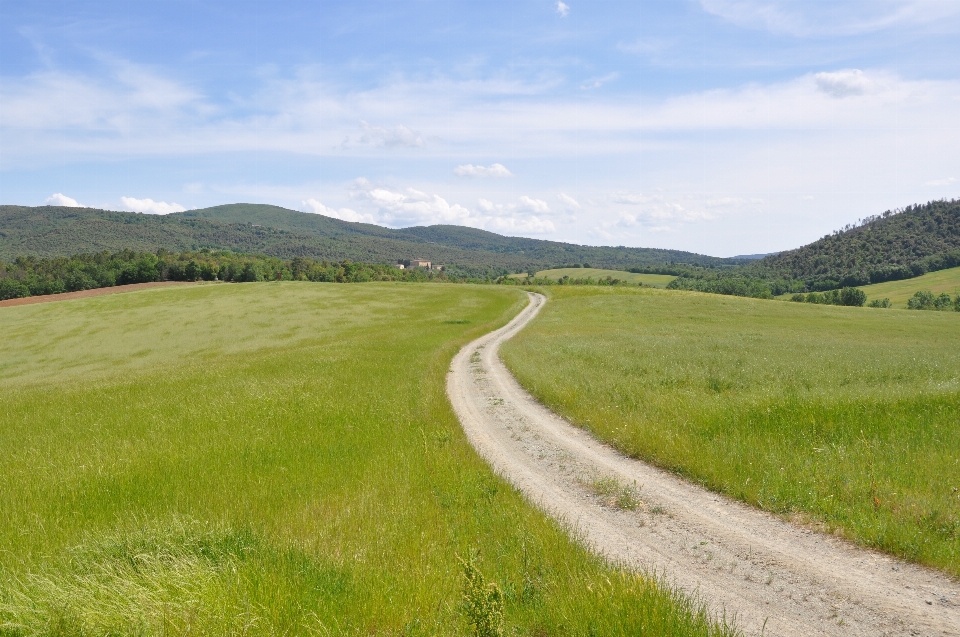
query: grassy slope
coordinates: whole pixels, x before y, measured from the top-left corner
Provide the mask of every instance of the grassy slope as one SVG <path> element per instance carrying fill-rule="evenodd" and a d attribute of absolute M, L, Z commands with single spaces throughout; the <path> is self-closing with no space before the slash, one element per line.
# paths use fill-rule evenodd
<path fill-rule="evenodd" d="M 906 308 L 908 299 L 917 291 L 931 291 L 936 294 L 945 293 L 952 295 L 960 293 L 960 267 L 925 274 L 916 278 L 863 286 L 861 288 L 867 295 L 868 302 L 875 299 L 889 298 L 895 307 Z"/>
<path fill-rule="evenodd" d="M 526 634 L 708 634 L 704 619 L 648 581 L 614 571 L 584 552 L 491 472 L 469 447 L 444 395 L 445 372 L 459 344 L 503 322 L 518 309 L 520 294 L 509 289 L 438 285 L 266 283 L 170 288 L 0 310 L 0 450 L 0 633 L 27 634 L 182 634 L 464 634 L 468 631 L 458 605 L 462 576 L 456 557 L 480 550 L 480 569 L 506 591 L 508 624 Z"/>
<path fill-rule="evenodd" d="M 536 322 L 504 347 L 504 359 L 523 384 L 548 405 L 632 455 L 649 460 L 764 509 L 816 521 L 855 540 L 960 575 L 960 335 L 960 315 L 953 313 L 891 311 L 786 303 L 690 293 L 635 289 L 550 289 L 552 299 Z"/>
<path fill-rule="evenodd" d="M 646 286 L 659 287 L 664 287 L 676 277 L 672 275 L 644 274 L 594 268 L 558 268 L 536 272 L 537 276 L 556 280 L 568 275 L 572 279 L 591 277 L 595 279 L 604 278 L 608 276 L 635 284 L 642 283 Z"/>

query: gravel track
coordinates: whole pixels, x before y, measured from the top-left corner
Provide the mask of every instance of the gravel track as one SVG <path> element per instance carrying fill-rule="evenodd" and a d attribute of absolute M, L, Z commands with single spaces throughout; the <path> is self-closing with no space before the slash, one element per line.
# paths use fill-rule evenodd
<path fill-rule="evenodd" d="M 659 573 L 681 590 L 701 598 L 716 616 L 731 618 L 748 634 L 796 636 L 821 635 L 871 636 L 898 635 L 960 635 L 960 585 L 939 572 L 905 562 L 790 523 L 684 481 L 674 475 L 626 457 L 543 407 L 518 384 L 498 357 L 499 346 L 533 319 L 547 300 L 540 294 L 530 294 L 530 304 L 506 326 L 469 343 L 454 358 L 447 385 L 448 395 L 472 445 L 500 473 L 537 506 L 566 525 L 585 545 L 611 560 L 642 571 Z M 635 509 L 621 509 L 610 495 L 598 495 L 598 479 L 608 486 L 615 482 L 636 493 Z"/>

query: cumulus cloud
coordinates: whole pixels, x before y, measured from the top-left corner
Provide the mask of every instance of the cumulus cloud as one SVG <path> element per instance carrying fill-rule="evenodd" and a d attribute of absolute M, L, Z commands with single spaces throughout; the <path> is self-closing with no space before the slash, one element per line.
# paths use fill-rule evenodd
<path fill-rule="evenodd" d="M 562 17 L 566 17 L 569 12 L 569 6 L 565 3 L 559 0 L 556 4 L 555 8 L 558 14 Z"/>
<path fill-rule="evenodd" d="M 519 204 L 518 208 L 522 210 L 541 214 L 550 212 L 548 204 L 543 200 L 531 198 L 525 195 L 519 197 Z"/>
<path fill-rule="evenodd" d="M 499 204 L 480 197 L 478 201 L 478 207 L 484 214 L 481 218 L 480 227 L 491 231 L 512 234 L 543 234 L 556 232 L 556 227 L 552 221 L 540 218 L 537 214 L 528 214 L 532 212 L 537 213 L 549 212 L 545 202 L 527 197 L 523 195 L 517 203 Z"/>
<path fill-rule="evenodd" d="M 78 201 L 61 193 L 55 193 L 46 199 L 45 203 L 52 206 L 75 207 L 87 207 L 82 204 L 78 203 Z"/>
<path fill-rule="evenodd" d="M 120 197 L 125 208 L 130 211 L 151 214 L 164 215 L 177 212 L 182 212 L 187 209 L 176 202 L 170 203 L 162 201 L 155 201 L 148 198 L 140 199 L 129 197 Z"/>
<path fill-rule="evenodd" d="M 417 148 L 425 146 L 420 133 L 404 125 L 398 125 L 390 129 L 372 125 L 365 121 L 361 120 L 360 125 L 363 131 L 359 138 L 359 143 L 382 147 L 395 148 Z"/>
<path fill-rule="evenodd" d="M 351 222 L 376 223 L 373 215 L 367 214 L 362 214 L 348 208 L 335 209 L 326 206 L 318 200 L 314 198 L 310 198 L 301 202 L 303 209 L 308 212 Z"/>
<path fill-rule="evenodd" d="M 503 211 L 504 207 L 502 204 L 496 204 L 484 198 L 480 198 L 478 201 L 478 207 L 485 212 L 490 213 L 494 213 Z"/>
<path fill-rule="evenodd" d="M 572 197 L 562 192 L 557 195 L 558 199 L 567 206 L 579 209 L 581 207 L 578 201 Z"/>
<path fill-rule="evenodd" d="M 497 178 L 512 177 L 513 175 L 506 167 L 499 163 L 495 163 L 488 166 L 475 166 L 471 164 L 457 166 L 454 170 L 454 174 L 461 177 L 490 178 Z"/>
<path fill-rule="evenodd" d="M 427 193 L 411 188 L 400 190 L 374 184 L 366 179 L 362 178 L 355 181 L 350 190 L 351 198 L 374 205 L 378 210 L 380 219 L 388 225 L 399 226 L 439 223 L 448 224 L 476 225 L 476 221 L 468 209 L 458 204 L 451 204 L 440 195 Z"/>
<path fill-rule="evenodd" d="M 833 72 L 822 72 L 814 75 L 814 80 L 818 89 L 822 92 L 834 98 L 842 98 L 852 96 L 864 95 L 873 87 L 873 83 L 859 69 L 852 69 Z"/>

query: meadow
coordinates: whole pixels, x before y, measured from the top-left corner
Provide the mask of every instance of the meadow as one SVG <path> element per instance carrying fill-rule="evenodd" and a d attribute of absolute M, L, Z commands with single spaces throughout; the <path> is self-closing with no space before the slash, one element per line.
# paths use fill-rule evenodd
<path fill-rule="evenodd" d="M 860 287 L 867 295 L 867 302 L 878 299 L 889 298 L 893 307 L 898 308 L 906 308 L 908 300 L 918 291 L 930 291 L 937 295 L 946 293 L 952 296 L 960 293 L 960 267 L 926 273 L 916 278 L 880 283 Z"/>
<path fill-rule="evenodd" d="M 591 278 L 595 280 L 604 279 L 608 277 L 636 285 L 641 283 L 645 286 L 658 287 L 663 288 L 676 277 L 672 275 L 634 273 L 623 271 L 594 268 L 556 268 L 537 272 L 535 277 L 557 280 L 565 276 L 571 279 L 582 279 Z M 525 275 L 513 275 L 518 278 Z"/>
<path fill-rule="evenodd" d="M 497 598 L 503 603 L 507 635 L 720 635 L 734 632 L 710 623 L 699 606 L 650 578 L 617 570 L 585 550 L 496 476 L 469 446 L 445 397 L 444 382 L 450 359 L 462 343 L 506 322 L 526 301 L 519 290 L 498 287 L 378 283 L 352 285 L 276 282 L 271 283 L 203 284 L 0 309 L 0 581 L 0 636 L 64 635 L 472 635 L 464 573 L 474 574 L 473 607 L 495 614 Z"/>
<path fill-rule="evenodd" d="M 523 385 L 548 406 L 632 456 L 646 460 L 720 492 L 792 519 L 960 577 L 960 314 L 811 305 L 686 292 L 615 288 L 549 288 L 543 288 L 551 299 L 537 319 L 502 349 L 504 360 Z"/>

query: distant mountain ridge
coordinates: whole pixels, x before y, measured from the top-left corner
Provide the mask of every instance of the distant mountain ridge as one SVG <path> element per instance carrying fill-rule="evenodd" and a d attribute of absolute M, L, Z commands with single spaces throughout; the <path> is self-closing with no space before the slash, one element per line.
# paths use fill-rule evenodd
<path fill-rule="evenodd" d="M 445 225 L 391 229 L 371 224 L 355 223 L 263 204 L 231 204 L 161 216 L 85 208 L 0 206 L 0 260 L 11 260 L 18 256 L 51 257 L 120 249 L 156 251 L 159 247 L 172 251 L 214 249 L 291 258 L 299 256 L 332 261 L 350 260 L 371 263 L 390 263 L 418 257 L 446 264 L 473 274 L 491 274 L 542 269 L 566 264 L 585 263 L 598 267 L 617 269 L 677 262 L 703 266 L 731 265 L 743 262 L 674 250 L 616 247 L 596 247 L 525 238 L 509 237 L 478 229 Z"/>

